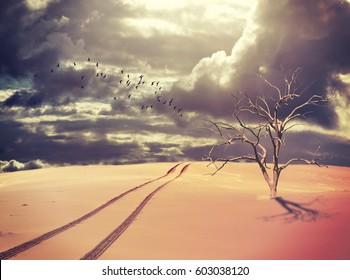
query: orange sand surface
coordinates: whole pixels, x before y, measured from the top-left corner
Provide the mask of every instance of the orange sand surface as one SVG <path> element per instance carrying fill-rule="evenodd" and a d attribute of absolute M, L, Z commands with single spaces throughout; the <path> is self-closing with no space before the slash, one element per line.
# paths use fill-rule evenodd
<path fill-rule="evenodd" d="M 167 173 L 177 163 L 156 163 L 116 166 L 78 166 L 60 167 L 0 174 L 0 253 L 10 249 L 62 226 L 80 217 L 119 195 L 135 187 L 140 186 L 85 220 L 30 248 L 15 254 L 9 259 L 80 259 L 126 220 L 148 195 L 162 186 L 142 207 L 136 217 L 98 258 L 103 259 L 288 259 L 350 259 L 350 168 L 332 166 L 328 168 L 300 165 L 291 166 L 282 173 L 278 194 L 281 198 L 274 200 L 268 199 L 269 192 L 257 165 L 248 163 L 230 164 L 214 176 L 209 175 L 215 170 L 204 162 L 193 162 L 180 174 L 186 163 L 182 163 L 171 172 Z"/>

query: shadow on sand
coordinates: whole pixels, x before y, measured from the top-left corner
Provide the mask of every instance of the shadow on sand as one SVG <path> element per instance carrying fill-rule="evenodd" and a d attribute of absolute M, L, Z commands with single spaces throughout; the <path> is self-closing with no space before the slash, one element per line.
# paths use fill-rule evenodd
<path fill-rule="evenodd" d="M 287 212 L 281 214 L 264 217 L 263 219 L 267 221 L 282 220 L 287 223 L 290 223 L 298 221 L 309 222 L 314 222 L 320 219 L 325 218 L 329 218 L 330 216 L 329 214 L 320 212 L 315 209 L 310 208 L 306 206 L 308 206 L 319 200 L 316 199 L 308 203 L 298 203 L 293 201 L 287 200 L 281 197 L 278 197 L 274 199 L 281 207 L 287 211 Z"/>

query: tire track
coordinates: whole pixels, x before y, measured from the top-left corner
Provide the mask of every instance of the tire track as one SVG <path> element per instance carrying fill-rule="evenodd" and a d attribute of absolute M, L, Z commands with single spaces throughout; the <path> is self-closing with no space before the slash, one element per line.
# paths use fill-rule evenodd
<path fill-rule="evenodd" d="M 8 259 L 39 244 L 46 240 L 47 240 L 71 228 L 93 216 L 102 210 L 120 199 L 130 193 L 146 185 L 159 180 L 165 177 L 174 172 L 181 163 L 180 162 L 167 171 L 167 173 L 157 178 L 150 180 L 127 191 L 115 197 L 88 213 L 75 220 L 72 221 L 60 227 L 48 232 L 41 235 L 33 239 L 16 246 L 0 253 L 0 260 Z"/>
<path fill-rule="evenodd" d="M 177 176 L 161 185 L 149 194 L 137 207 L 127 218 L 127 219 L 115 229 L 104 239 L 90 251 L 83 256 L 80 260 L 93 260 L 97 259 L 114 243 L 131 224 L 154 195 L 158 192 L 164 187 L 181 176 L 185 172 L 186 172 L 190 164 L 188 164 L 183 167 L 181 171 Z"/>

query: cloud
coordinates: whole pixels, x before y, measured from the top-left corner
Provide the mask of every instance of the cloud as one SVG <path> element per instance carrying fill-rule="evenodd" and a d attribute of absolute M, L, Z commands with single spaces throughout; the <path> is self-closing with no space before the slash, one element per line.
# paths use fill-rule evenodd
<path fill-rule="evenodd" d="M 350 25 L 350 6 L 349 2 L 331 0 L 315 1 L 281 1 L 272 5 L 272 1 L 264 0 L 258 2 L 257 6 L 252 11 L 242 35 L 233 47 L 229 54 L 223 51 L 218 51 L 207 57 L 201 59 L 193 68 L 188 78 L 180 81 L 171 90 L 171 95 L 178 95 L 187 105 L 190 110 L 218 117 L 223 117 L 223 110 L 218 110 L 217 107 L 225 108 L 224 104 L 229 104 L 229 95 L 241 90 L 253 96 L 264 94 L 271 97 L 274 93 L 264 85 L 252 74 L 261 73 L 273 83 L 282 87 L 283 79 L 281 68 L 281 64 L 288 76 L 298 67 L 304 68 L 301 77 L 305 88 L 312 83 L 308 91 L 304 91 L 304 100 L 314 94 L 327 95 L 331 89 L 337 90 L 348 99 L 350 98 L 348 87 L 345 83 L 338 79 L 336 73 L 350 73 L 350 62 L 347 48 L 350 44 L 350 31 L 344 27 Z M 313 107 L 314 114 L 310 117 L 309 121 L 328 128 L 335 129 L 339 121 L 333 105 L 326 107 Z M 211 111 L 208 104 L 213 104 Z"/>
<path fill-rule="evenodd" d="M 37 159 L 38 160 L 33 160 L 26 163 L 22 163 L 18 161 L 14 160 L 6 161 L 0 161 L 0 172 L 12 172 L 24 170 L 40 169 L 46 167 L 50 166 L 49 165 L 42 162 L 41 160 Z"/>

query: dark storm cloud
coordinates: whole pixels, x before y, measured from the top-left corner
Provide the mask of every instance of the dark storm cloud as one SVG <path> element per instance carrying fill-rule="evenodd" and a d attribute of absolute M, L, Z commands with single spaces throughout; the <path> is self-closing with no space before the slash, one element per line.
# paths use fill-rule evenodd
<path fill-rule="evenodd" d="M 148 65 L 163 72 L 167 67 L 185 73 L 198 59 L 215 51 L 218 47 L 228 49 L 233 41 L 237 39 L 242 29 L 243 20 L 229 32 L 216 29 L 215 23 L 198 20 L 204 17 L 205 9 L 196 6 L 197 17 L 189 17 L 186 8 L 177 9 L 178 18 L 171 17 L 173 11 L 161 12 L 150 10 L 145 7 L 128 5 L 121 1 L 63 1 L 50 2 L 47 7 L 39 11 L 30 11 L 22 1 L 5 1 L 2 11 L 3 23 L 0 36 L 6 44 L 2 46 L 2 74 L 11 76 L 14 72 L 33 81 L 33 87 L 27 93 L 23 90 L 14 93 L 3 105 L 10 106 L 34 107 L 43 104 L 62 105 L 74 102 L 80 98 L 87 97 L 103 98 L 112 95 L 113 89 L 112 84 L 99 84 L 93 83 L 86 77 L 94 76 L 86 71 L 95 72 L 96 69 L 91 68 L 78 70 L 72 67 L 73 61 L 86 61 L 86 57 L 91 57 L 94 62 L 98 61 L 102 64 L 111 64 L 119 67 L 142 68 Z M 188 34 L 153 31 L 149 34 L 143 34 L 142 30 L 125 19 L 131 19 L 140 20 L 153 18 L 160 20 L 173 20 L 174 24 L 178 24 Z M 81 86 L 80 79 L 82 75 L 86 76 L 85 80 L 92 83 L 83 86 L 86 90 L 80 90 Z M 55 68 L 56 64 L 64 59 L 70 65 L 61 65 L 60 69 Z M 184 23 L 192 25 L 199 29 L 188 29 Z M 202 32 L 212 30 L 207 36 Z M 236 38 L 232 38 L 235 29 Z M 16 21 L 12 24 L 14 17 Z M 63 71 L 62 66 L 66 67 Z M 33 79 L 34 74 L 37 78 Z"/>
<path fill-rule="evenodd" d="M 306 85 L 315 79 L 315 82 L 308 92 L 304 92 L 308 96 L 314 94 L 325 95 L 329 86 L 337 90 L 342 94 L 350 97 L 345 85 L 337 79 L 336 74 L 345 74 L 350 72 L 350 57 L 348 53 L 350 46 L 350 29 L 345 27 L 350 25 L 350 5 L 347 1 L 328 0 L 318 1 L 314 0 L 310 1 L 288 1 L 286 5 L 271 5 L 270 1 L 261 1 L 257 13 L 257 19 L 261 24 L 261 30 L 256 41 L 261 42 L 256 45 L 257 50 L 275 50 L 275 55 L 268 65 L 276 69 L 281 65 L 290 69 L 295 69 L 300 66 L 303 70 L 301 76 Z M 315 112 L 311 117 L 312 120 L 327 127 L 334 127 L 337 123 L 332 106 L 325 108 L 312 108 Z M 278 40 L 279 44 L 278 48 L 273 47 L 274 38 Z"/>
<path fill-rule="evenodd" d="M 98 163 L 107 160 L 120 163 L 129 159 L 136 161 L 143 161 L 137 154 L 143 154 L 139 146 L 135 143 L 117 144 L 111 143 L 104 139 L 100 139 L 95 141 L 88 141 L 83 139 L 61 135 L 61 136 L 50 137 L 40 130 L 34 132 L 30 132 L 20 123 L 12 121 L 7 122 L 3 121 L 1 125 L 2 127 L 2 136 L 0 139 L 0 159 L 9 161 L 8 160 L 21 158 L 21 161 L 29 161 L 38 158 L 50 163 L 68 163 L 72 164 L 85 163 Z"/>
<path fill-rule="evenodd" d="M 1 2 L 0 17 L 0 37 L 1 41 L 0 54 L 0 75 L 8 75 L 16 77 L 23 75 L 23 68 L 22 60 L 20 56 L 21 41 L 25 38 L 24 28 L 23 20 L 28 12 L 22 0 L 5 0 Z"/>
<path fill-rule="evenodd" d="M 226 113 L 226 109 L 230 103 L 229 98 L 230 94 L 243 91 L 253 96 L 264 94 L 271 97 L 275 94 L 272 89 L 265 86 L 253 74 L 264 68 L 263 75 L 274 84 L 283 86 L 282 65 L 286 74 L 290 75 L 298 66 L 303 68 L 300 78 L 305 88 L 311 84 L 310 88 L 304 92 L 304 96 L 300 101 L 304 101 L 314 94 L 323 95 L 331 88 L 350 98 L 348 86 L 337 77 L 338 74 L 350 74 L 350 57 L 348 51 L 350 47 L 350 29 L 345 27 L 350 26 L 350 3 L 343 1 L 332 0 L 292 1 L 280 1 L 260 0 L 253 17 L 254 27 L 248 25 L 247 31 L 235 45 L 231 55 L 224 55 L 218 52 L 210 57 L 201 60 L 193 70 L 192 74 L 195 78 L 193 89 L 185 90 L 175 86 L 171 89 L 171 94 L 176 95 L 187 104 L 187 109 L 222 118 Z M 312 107 L 314 114 L 310 116 L 309 120 L 328 128 L 335 128 L 338 122 L 334 109 L 334 104 L 326 107 Z M 229 79 L 225 86 L 220 86 L 220 79 Z M 254 43 L 248 43 L 254 37 Z"/>
<path fill-rule="evenodd" d="M 170 133 L 171 128 L 158 128 L 150 126 L 146 130 L 141 122 L 137 123 L 132 121 L 129 128 L 123 121 L 114 122 L 111 120 L 106 120 L 92 121 L 87 120 L 83 121 L 67 121 L 45 122 L 36 127 L 35 131 L 31 132 L 23 124 L 14 121 L 2 122 L 2 132 L 4 136 L 0 138 L 0 156 L 1 160 L 10 161 L 8 160 L 19 158 L 23 161 L 29 161 L 35 158 L 39 158 L 51 164 L 60 164 L 64 163 L 75 164 L 87 164 L 106 163 L 110 164 L 133 163 L 152 161 L 177 161 L 182 159 L 183 155 L 180 151 L 181 147 L 177 144 L 168 143 L 150 142 L 142 143 L 143 147 L 133 140 L 132 136 L 126 138 L 123 143 L 117 143 L 109 141 L 105 137 L 107 132 L 111 133 L 116 132 L 120 133 L 134 131 L 137 124 L 140 129 L 140 134 L 149 134 L 153 131 L 166 131 Z M 54 126 L 55 132 L 54 136 L 46 136 L 45 129 L 48 124 Z M 89 139 L 84 137 L 84 132 L 88 132 L 95 135 L 94 140 Z"/>

